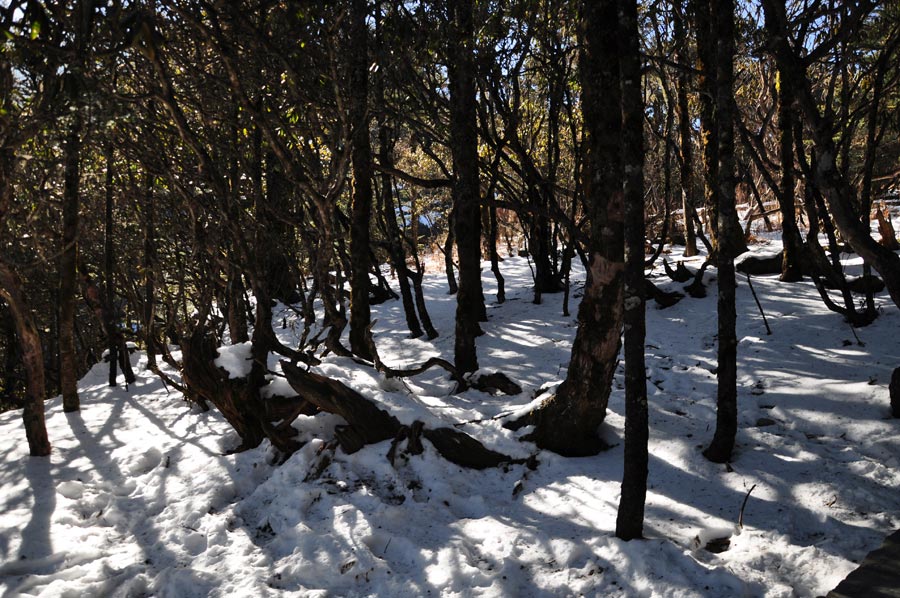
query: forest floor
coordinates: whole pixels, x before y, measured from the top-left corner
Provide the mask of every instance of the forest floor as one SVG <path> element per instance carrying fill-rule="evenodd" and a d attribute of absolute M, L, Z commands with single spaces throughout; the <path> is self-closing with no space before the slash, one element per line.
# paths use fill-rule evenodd
<path fill-rule="evenodd" d="M 138 381 L 128 389 L 106 387 L 104 365 L 97 365 L 81 382 L 82 412 L 63 414 L 59 397 L 47 402 L 47 424 L 54 449 L 50 458 L 28 458 L 20 412 L 0 413 L 0 589 L 4 596 L 545 596 L 818 596 L 831 590 L 900 523 L 900 420 L 890 418 L 887 387 L 892 369 L 900 364 L 900 313 L 883 292 L 876 299 L 882 313 L 873 325 L 853 332 L 839 315 L 826 311 L 811 282 L 783 284 L 774 276 L 754 277 L 753 283 L 774 334 L 768 336 L 744 276 L 738 276 L 739 430 L 735 458 L 729 466 L 712 464 L 700 455 L 715 426 L 716 304 L 715 269 L 707 271 L 708 298 L 689 298 L 664 311 L 648 304 L 647 358 L 650 407 L 650 468 L 644 541 L 621 542 L 613 535 L 622 474 L 623 395 L 620 369 L 602 433 L 613 448 L 595 457 L 569 459 L 539 450 L 502 426 L 502 418 L 530 406 L 565 377 L 581 283 L 575 284 L 571 318 L 561 316 L 562 295 L 546 295 L 543 305 L 532 305 L 528 260 L 510 257 L 500 265 L 507 282 L 507 302 L 495 304 L 495 282 L 487 266 L 483 272 L 489 319 L 477 344 L 482 369 L 507 373 L 525 389 L 519 396 L 493 396 L 473 390 L 452 395 L 453 385 L 439 369 L 399 383 L 346 359 L 330 357 L 315 370 L 340 380 L 384 406 L 403 422 L 456 423 L 489 447 L 516 457 L 537 456 L 537 470 L 518 465 L 480 471 L 464 470 L 442 459 L 426 440 L 424 454 L 388 463 L 389 440 L 321 463 L 339 417 L 323 414 L 294 423 L 306 445 L 281 465 L 269 445 L 238 454 L 225 454 L 239 442 L 219 413 L 197 411 L 145 369 L 145 356 L 134 354 Z M 447 295 L 443 275 L 427 277 L 428 306 L 441 336 L 434 341 L 408 339 L 398 300 L 374 307 L 375 339 L 383 360 L 391 366 L 417 365 L 436 354 L 452 360 L 455 297 Z M 716 555 L 696 545 L 718 527 L 733 533 L 729 549 Z M 292 311 L 279 307 L 273 321 L 287 344 L 301 331 Z M 735 529 L 742 502 L 753 485 L 740 530 Z M 683 286 L 658 275 L 657 284 L 671 291 Z M 858 273 L 859 258 L 845 255 L 848 271 Z M 754 253 L 776 252 L 781 244 L 760 244 Z M 284 379 L 274 378 L 272 390 L 283 389 Z"/>

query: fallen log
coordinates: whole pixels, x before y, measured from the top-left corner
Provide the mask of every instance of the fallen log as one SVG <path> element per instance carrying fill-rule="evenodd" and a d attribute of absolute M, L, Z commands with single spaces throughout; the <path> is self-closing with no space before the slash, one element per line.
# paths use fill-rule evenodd
<path fill-rule="evenodd" d="M 783 255 L 780 253 L 770 256 L 749 256 L 735 264 L 735 269 L 742 273 L 756 276 L 761 275 L 780 274 L 782 270 Z"/>
<path fill-rule="evenodd" d="M 707 258 L 696 273 L 693 282 L 689 285 L 685 286 L 684 289 L 692 298 L 702 298 L 706 297 L 706 289 L 703 283 L 703 276 L 708 266 L 710 265 L 711 261 Z"/>
<path fill-rule="evenodd" d="M 684 294 L 677 292 L 668 292 L 661 289 L 648 279 L 645 279 L 645 295 L 652 298 L 656 302 L 660 309 L 668 308 L 678 303 L 684 296 Z"/>
<path fill-rule="evenodd" d="M 407 438 L 409 451 L 415 455 L 419 434 L 429 440 L 441 456 L 451 462 L 466 468 L 482 469 L 506 463 L 524 462 L 489 449 L 468 434 L 446 427 L 427 429 L 418 421 L 408 428 L 404 426 L 393 416 L 357 391 L 336 380 L 305 370 L 287 361 L 281 361 L 282 369 L 291 387 L 303 398 L 323 411 L 341 416 L 348 424 L 336 428 L 336 437 L 342 449 L 351 454 L 366 445 L 394 439 L 387 457 L 392 460 L 396 453 L 396 444 Z"/>
<path fill-rule="evenodd" d="M 694 273 L 690 272 L 686 267 L 682 261 L 678 261 L 674 270 L 672 268 L 666 259 L 663 262 L 665 273 L 674 281 L 683 283 L 689 281 L 694 277 Z"/>

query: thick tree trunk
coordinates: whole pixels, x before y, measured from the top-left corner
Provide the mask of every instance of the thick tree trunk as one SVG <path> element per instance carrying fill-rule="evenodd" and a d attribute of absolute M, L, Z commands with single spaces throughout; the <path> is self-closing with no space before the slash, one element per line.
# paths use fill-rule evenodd
<path fill-rule="evenodd" d="M 451 58 L 448 68 L 450 83 L 451 150 L 455 177 L 453 188 L 454 214 L 453 225 L 456 241 L 459 264 L 459 282 L 457 295 L 456 328 L 454 359 L 457 370 L 469 373 L 478 369 L 475 339 L 481 332 L 479 324 L 485 310 L 481 279 L 481 228 L 476 115 L 473 0 L 457 0 L 449 3 L 451 18 L 451 29 L 449 54 Z"/>
<path fill-rule="evenodd" d="M 427 439 L 444 458 L 463 467 L 478 469 L 498 466 L 503 463 L 516 463 L 523 462 L 489 449 L 473 438 L 455 429 L 445 428 L 425 429 L 421 422 L 415 422 L 408 428 L 402 425 L 396 418 L 356 391 L 340 382 L 300 368 L 283 360 L 282 366 L 289 383 L 298 394 L 323 411 L 340 415 L 348 424 L 336 427 L 335 434 L 342 449 L 348 453 L 356 452 L 364 446 L 393 438 L 394 442 L 387 456 L 392 462 L 397 443 L 408 437 L 410 454 L 422 453 L 421 445 L 417 449 L 411 448 L 420 443 L 420 435 Z"/>
<path fill-rule="evenodd" d="M 353 178 L 352 213 L 350 231 L 350 284 L 350 329 L 349 336 L 351 351 L 364 359 L 372 360 L 370 332 L 371 317 L 369 297 L 370 243 L 369 226 L 372 208 L 372 180 L 373 174 L 372 157 L 369 136 L 368 95 L 368 28 L 366 24 L 367 10 L 367 0 L 352 0 L 350 15 L 350 113 Z"/>
<path fill-rule="evenodd" d="M 623 289 L 624 247 L 621 145 L 621 110 L 617 39 L 606 31 L 607 24 L 618 22 L 616 0 L 583 2 L 582 51 L 579 61 L 584 121 L 584 163 L 582 176 L 586 211 L 590 219 L 589 259 L 588 278 L 578 313 L 578 325 L 566 378 L 555 395 L 511 426 L 536 425 L 531 437 L 540 447 L 568 456 L 594 455 L 605 447 L 598 435 L 598 427 L 604 421 L 618 353 L 623 320 Z"/>
<path fill-rule="evenodd" d="M 649 460 L 648 449 L 649 430 L 644 347 L 646 322 L 645 311 L 644 245 L 645 235 L 643 181 L 643 106 L 641 94 L 641 64 L 636 0 L 619 0 L 620 65 L 622 84 L 622 110 L 623 120 L 622 139 L 624 166 L 624 224 L 625 246 L 624 298 L 625 420 L 624 472 L 616 524 L 616 537 L 628 540 L 642 537 Z"/>
<path fill-rule="evenodd" d="M 703 454 L 713 462 L 728 462 L 731 458 L 737 430 L 737 411 L 736 358 L 737 352 L 735 296 L 736 292 L 734 257 L 747 248 L 740 249 L 743 239 L 739 227 L 736 232 L 731 223 L 738 221 L 735 206 L 734 116 L 733 85 L 734 25 L 734 0 L 710 0 L 707 8 L 715 18 L 713 25 L 716 44 L 715 66 L 716 70 L 715 86 L 707 89 L 714 94 L 715 102 L 714 116 L 717 134 L 717 185 L 715 199 L 717 218 L 717 235 L 719 242 L 716 260 L 718 276 L 717 426 L 712 443 Z"/>
<path fill-rule="evenodd" d="M 47 433 L 44 413 L 45 383 L 43 354 L 40 337 L 22 291 L 22 281 L 9 264 L 0 259 L 0 295 L 6 302 L 14 320 L 23 365 L 26 375 L 26 394 L 23 413 L 23 417 L 30 454 L 35 457 L 49 455 L 51 448 Z M 1 185 L 7 184 L 5 180 Z"/>

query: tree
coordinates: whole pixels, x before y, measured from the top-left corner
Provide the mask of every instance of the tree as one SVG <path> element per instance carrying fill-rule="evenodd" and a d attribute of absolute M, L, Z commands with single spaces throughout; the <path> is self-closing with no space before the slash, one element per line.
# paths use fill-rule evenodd
<path fill-rule="evenodd" d="M 642 537 L 643 523 L 648 471 L 648 412 L 644 347 L 646 322 L 644 271 L 645 236 L 643 166 L 643 105 L 641 93 L 641 69 L 637 14 L 637 3 L 630 0 L 619 0 L 618 36 L 620 41 L 619 63 L 622 86 L 622 133 L 625 262 L 624 279 L 624 338 L 626 413 L 625 427 L 624 472 L 616 525 L 616 537 L 628 540 Z"/>
<path fill-rule="evenodd" d="M 449 30 L 448 67 L 450 90 L 450 141 L 454 172 L 453 199 L 453 226 L 459 259 L 459 289 L 457 293 L 456 328 L 454 362 L 459 372 L 473 372 L 478 369 L 475 339 L 481 333 L 479 321 L 485 319 L 485 309 L 481 281 L 481 222 L 479 173 L 477 151 L 478 140 L 476 114 L 473 0 L 461 0 L 448 3 Z"/>
<path fill-rule="evenodd" d="M 617 3 L 613 0 L 583 2 L 580 29 L 582 48 L 579 60 L 579 75 L 582 87 L 582 109 L 584 121 L 584 164 L 582 174 L 585 208 L 591 232 L 586 249 L 589 258 L 588 277 L 578 312 L 578 325 L 566 378 L 555 394 L 515 424 L 536 426 L 531 438 L 541 447 L 569 456 L 596 455 L 604 446 L 597 432 L 605 417 L 618 352 L 623 320 L 624 266 L 624 231 L 623 168 L 621 160 L 622 130 L 621 85 L 618 60 L 620 49 L 616 36 L 606 34 L 605 24 L 618 22 Z"/>
<path fill-rule="evenodd" d="M 350 108 L 353 180 L 352 219 L 350 229 L 351 275 L 350 326 L 350 345 L 353 353 L 366 359 L 373 359 L 369 334 L 370 322 L 369 290 L 370 285 L 369 272 L 371 266 L 369 254 L 371 244 L 369 230 L 372 208 L 372 154 L 369 137 L 368 84 L 368 50 L 367 0 L 352 0 L 350 15 Z"/>
<path fill-rule="evenodd" d="M 734 257 L 747 249 L 738 226 L 736 231 L 733 225 L 737 220 L 735 205 L 734 120 L 733 66 L 734 52 L 734 4 L 732 0 L 711 0 L 698 8 L 698 13 L 711 18 L 709 31 L 716 47 L 706 52 L 704 66 L 707 85 L 704 90 L 714 101 L 711 117 L 716 136 L 715 151 L 706 155 L 715 157 L 715 176 L 707 179 L 715 185 L 711 190 L 716 214 L 716 261 L 718 280 L 717 308 L 718 336 L 717 359 L 717 418 L 714 438 L 703 454 L 712 461 L 721 463 L 731 460 L 737 429 L 737 352 L 735 296 L 736 288 Z M 706 169 L 713 168 L 709 161 Z"/>

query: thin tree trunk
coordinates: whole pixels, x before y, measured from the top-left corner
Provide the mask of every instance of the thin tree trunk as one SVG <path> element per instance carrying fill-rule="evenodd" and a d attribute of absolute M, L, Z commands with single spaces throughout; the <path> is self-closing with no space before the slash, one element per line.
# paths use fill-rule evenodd
<path fill-rule="evenodd" d="M 498 225 L 497 218 L 496 206 L 490 205 L 489 212 L 490 232 L 489 236 L 491 269 L 495 276 L 498 285 L 497 296 L 497 302 L 501 304 L 505 302 L 505 280 L 500 270 L 499 265 L 500 260 L 497 248 Z"/>
<path fill-rule="evenodd" d="M 449 3 L 452 18 L 450 52 L 453 57 L 449 67 L 450 91 L 451 148 L 455 178 L 453 188 L 454 212 L 454 228 L 459 264 L 459 283 L 457 295 L 456 328 L 454 351 L 455 366 L 462 373 L 478 370 L 475 339 L 481 332 L 479 322 L 485 310 L 481 279 L 481 231 L 479 174 L 478 170 L 474 43 L 473 0 L 457 0 Z"/>
<path fill-rule="evenodd" d="M 643 190 L 643 106 L 641 94 L 641 70 L 637 15 L 637 4 L 635 0 L 619 0 L 620 65 L 622 84 L 622 150 L 624 162 L 624 231 L 625 249 L 624 296 L 625 420 L 624 471 L 616 524 L 616 537 L 626 540 L 642 538 L 649 461 L 648 448 L 649 431 L 644 346 L 646 324 L 645 320 L 644 247 L 645 232 Z"/>
<path fill-rule="evenodd" d="M 352 211 L 350 234 L 351 278 L 349 336 L 351 352 L 367 360 L 373 359 L 369 329 L 371 322 L 370 304 L 369 300 L 370 240 L 369 224 L 372 210 L 372 180 L 373 174 L 372 157 L 369 136 L 368 95 L 368 28 L 366 24 L 367 0 L 352 0 L 350 14 L 350 109 L 353 180 Z"/>
<path fill-rule="evenodd" d="M 111 140 L 108 140 L 105 152 L 105 222 L 104 249 L 104 278 L 106 286 L 106 301 L 107 309 L 98 314 L 106 333 L 109 364 L 108 386 L 116 387 L 118 358 L 117 323 L 109 311 L 113 309 L 114 303 L 114 206 L 113 181 L 113 170 L 114 148 Z"/>
<path fill-rule="evenodd" d="M 144 201 L 144 278 L 144 299 L 143 328 L 148 365 L 151 369 L 157 367 L 156 357 L 157 343 L 154 312 L 155 300 L 155 276 L 156 258 L 153 190 L 153 175 L 147 170 L 145 176 Z"/>
<path fill-rule="evenodd" d="M 684 257 L 690 257 L 698 255 L 694 218 L 695 210 L 693 171 L 693 154 L 691 128 L 691 120 L 688 101 L 688 93 L 689 77 L 685 69 L 679 69 L 677 77 L 677 99 L 679 126 L 680 148 L 679 160 L 680 170 L 680 181 L 685 232 L 685 244 Z M 684 27 L 684 18 L 682 0 L 674 0 L 673 6 L 674 38 L 677 45 L 677 62 L 684 65 L 689 64 L 687 49 L 688 40 Z"/>
<path fill-rule="evenodd" d="M 406 254 L 403 243 L 401 230 L 397 222 L 396 206 L 394 202 L 392 178 L 386 171 L 380 174 L 381 184 L 381 206 L 390 257 L 397 276 L 407 327 L 412 338 L 418 338 L 424 333 L 417 314 L 410 282 L 411 278 L 407 273 Z M 389 168 L 394 166 L 392 151 L 391 132 L 384 108 L 385 100 L 384 73 L 385 69 L 381 68 L 376 73 L 374 82 L 379 122 L 379 163 Z M 387 64 L 388 57 L 383 38 L 382 4 L 376 3 L 376 39 L 379 64 Z"/>
<path fill-rule="evenodd" d="M 458 291 L 458 284 L 454 273 L 453 250 L 455 242 L 455 209 L 452 209 L 448 220 L 447 236 L 444 245 L 444 258 L 445 272 L 448 284 L 448 294 L 455 295 Z M 415 232 L 413 236 L 414 243 L 418 244 Z M 411 217 L 415 219 L 415 214 Z M 414 220 L 413 225 L 417 224 Z M 414 232 L 415 226 L 412 227 Z"/>
<path fill-rule="evenodd" d="M 62 249 L 60 258 L 59 309 L 59 355 L 60 381 L 64 412 L 73 412 L 80 410 L 80 403 L 77 391 L 78 368 L 74 334 L 76 299 L 76 266 L 77 262 L 80 192 L 79 188 L 82 117 L 77 105 L 79 100 L 80 72 L 73 72 L 66 79 L 68 100 L 72 118 L 65 144 L 65 166 L 64 171 Z"/>
<path fill-rule="evenodd" d="M 735 205 L 734 115 L 733 86 L 734 26 L 734 0 L 710 0 L 707 8 L 714 17 L 713 29 L 716 46 L 714 87 L 708 88 L 714 95 L 717 138 L 717 191 L 715 198 L 718 247 L 716 261 L 718 276 L 717 423 L 712 444 L 703 453 L 713 462 L 726 462 L 731 459 L 737 430 L 737 387 L 736 382 L 737 366 L 736 309 L 735 304 L 736 286 L 734 260 L 743 241 L 739 227 L 736 233 L 731 224 L 737 220 Z"/>
<path fill-rule="evenodd" d="M 794 191 L 795 186 L 794 169 L 793 106 L 793 98 L 790 92 L 791 87 L 789 83 L 781 80 L 783 76 L 779 71 L 778 100 L 778 116 L 779 146 L 782 176 L 780 189 L 776 190 L 782 216 L 783 259 L 781 281 L 794 282 L 801 280 L 804 268 L 802 264 L 803 243 L 800 231 L 796 221 Z"/>
<path fill-rule="evenodd" d="M 900 258 L 895 253 L 880 245 L 871 236 L 867 221 L 864 225 L 854 206 L 855 192 L 836 164 L 838 154 L 833 137 L 833 127 L 829 117 L 823 116 L 813 95 L 805 64 L 790 46 L 788 39 L 788 23 L 784 5 L 772 0 L 763 0 L 766 26 L 779 70 L 785 75 L 784 80 L 791 82 L 798 105 L 810 126 L 811 137 L 822 155 L 813 168 L 813 181 L 824 197 L 831 215 L 841 235 L 864 261 L 879 272 L 894 303 L 900 307 Z"/>

